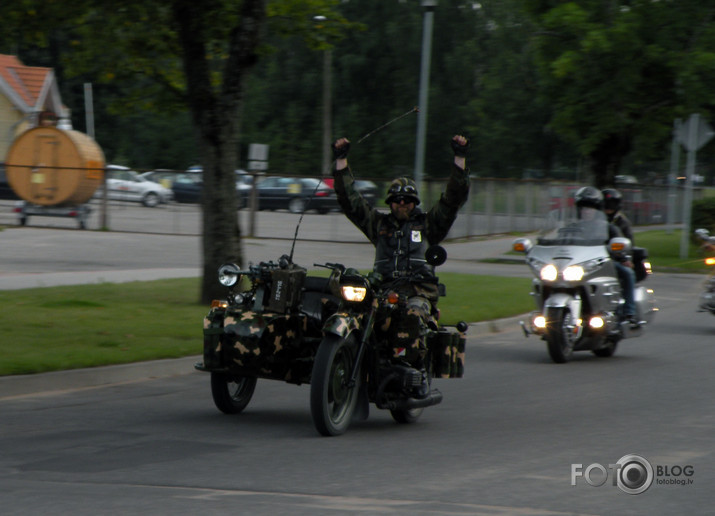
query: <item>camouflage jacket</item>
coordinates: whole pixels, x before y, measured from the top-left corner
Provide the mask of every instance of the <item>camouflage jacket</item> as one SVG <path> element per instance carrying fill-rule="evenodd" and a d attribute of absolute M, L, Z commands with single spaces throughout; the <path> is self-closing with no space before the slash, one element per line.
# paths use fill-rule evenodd
<path fill-rule="evenodd" d="M 384 255 L 386 251 L 397 253 L 405 235 L 409 235 L 411 242 L 419 243 L 419 249 L 423 253 L 426 248 L 425 242 L 429 245 L 436 245 L 444 239 L 456 218 L 458 211 L 467 199 L 469 191 L 469 172 L 454 165 L 445 190 L 438 202 L 429 211 L 424 212 L 416 206 L 409 220 L 401 223 L 390 212 L 383 212 L 371 207 L 354 187 L 354 178 L 349 168 L 336 171 L 334 185 L 340 205 L 346 215 L 367 237 L 378 249 L 379 253 Z M 377 256 L 375 270 L 384 276 L 399 269 L 408 267 L 413 270 L 410 260 L 402 261 L 396 259 L 389 264 L 379 263 L 381 257 Z M 413 261 L 413 266 L 424 267 L 424 259 Z M 386 271 L 384 267 L 393 268 Z"/>

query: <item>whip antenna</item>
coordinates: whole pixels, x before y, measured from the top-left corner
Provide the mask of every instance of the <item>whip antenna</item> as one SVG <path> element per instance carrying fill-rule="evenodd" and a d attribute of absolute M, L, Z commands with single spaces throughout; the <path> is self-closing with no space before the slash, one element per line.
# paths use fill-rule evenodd
<path fill-rule="evenodd" d="M 358 144 L 377 132 L 387 127 L 393 123 L 405 117 L 414 112 L 420 112 L 417 106 L 413 107 L 413 108 L 399 116 L 376 128 L 365 135 L 355 143 Z"/>

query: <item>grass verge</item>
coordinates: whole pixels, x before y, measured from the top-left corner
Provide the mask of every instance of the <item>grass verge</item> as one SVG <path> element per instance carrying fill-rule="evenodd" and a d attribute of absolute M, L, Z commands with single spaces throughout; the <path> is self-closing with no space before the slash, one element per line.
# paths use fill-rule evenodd
<path fill-rule="evenodd" d="M 109 283 L 88 285 L 41 288 L 0 292 L 0 304 L 3 308 L 0 327 L 0 375 L 26 374 L 197 355 L 202 353 L 202 319 L 209 309 L 195 302 L 199 298 L 200 280 L 196 278 L 113 284 Z M 446 284 L 448 295 L 439 301 L 443 324 L 453 324 L 460 320 L 474 322 L 523 313 L 531 310 L 533 301 L 528 294 L 530 281 L 524 278 L 497 278 L 443 272 L 439 279 Z"/>

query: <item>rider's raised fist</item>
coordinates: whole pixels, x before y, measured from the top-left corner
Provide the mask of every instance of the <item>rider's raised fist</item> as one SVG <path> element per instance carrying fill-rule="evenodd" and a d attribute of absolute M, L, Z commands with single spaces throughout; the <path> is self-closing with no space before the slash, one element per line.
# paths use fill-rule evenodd
<path fill-rule="evenodd" d="M 348 153 L 350 146 L 350 141 L 346 138 L 340 138 L 334 142 L 331 146 L 334 160 L 343 159 L 347 158 Z"/>

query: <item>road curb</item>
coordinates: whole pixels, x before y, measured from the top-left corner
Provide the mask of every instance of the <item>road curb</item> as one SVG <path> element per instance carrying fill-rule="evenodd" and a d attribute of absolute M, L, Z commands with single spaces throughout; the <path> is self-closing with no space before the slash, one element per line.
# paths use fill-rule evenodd
<path fill-rule="evenodd" d="M 521 315 L 505 318 L 474 323 L 469 324 L 468 336 L 482 335 L 507 331 L 516 329 L 520 329 L 520 321 L 528 319 L 529 313 Z"/>
<path fill-rule="evenodd" d="M 199 374 L 194 368 L 194 364 L 203 360 L 200 355 L 172 359 L 167 359 L 116 365 L 23 375 L 0 376 L 0 400 L 31 395 L 54 394 L 74 390 L 103 387 L 112 385 L 156 379 L 189 374 L 195 372 Z M 470 323 L 467 335 L 472 337 L 507 331 L 519 328 L 519 321 L 525 319 L 526 314 L 508 318 Z"/>
<path fill-rule="evenodd" d="M 126 364 L 106 366 L 24 375 L 13 375 L 0 377 L 0 399 L 29 395 L 48 394 L 71 390 L 100 387 L 117 384 L 161 378 L 186 374 L 196 371 L 193 366 L 196 362 L 202 361 L 199 355 L 174 359 L 166 359 Z"/>

